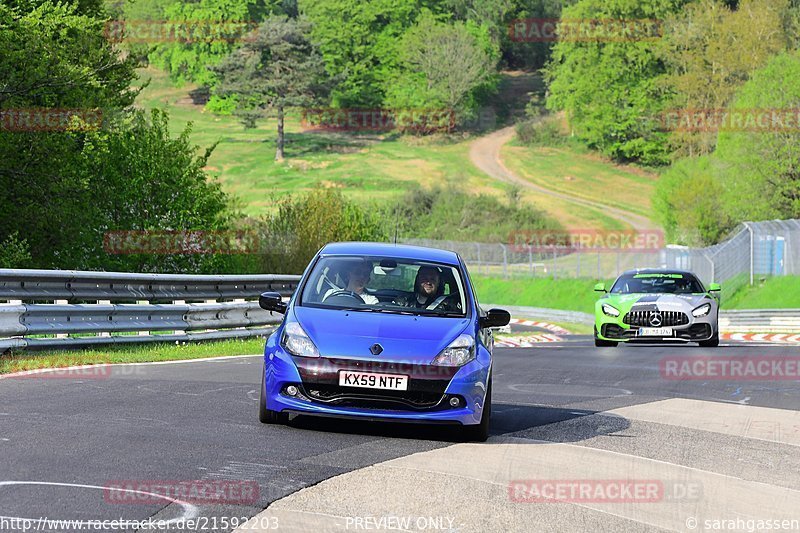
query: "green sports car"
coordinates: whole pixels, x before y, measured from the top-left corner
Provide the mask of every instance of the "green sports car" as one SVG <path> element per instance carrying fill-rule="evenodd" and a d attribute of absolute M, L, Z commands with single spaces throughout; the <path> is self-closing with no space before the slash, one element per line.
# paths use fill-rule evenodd
<path fill-rule="evenodd" d="M 595 291 L 604 293 L 595 303 L 595 323 L 594 332 L 595 346 L 602 347 L 616 346 L 620 342 L 698 342 L 701 347 L 716 347 L 719 343 L 718 314 L 720 285 L 711 282 L 707 290 L 696 276 L 690 272 L 674 270 L 653 269 L 627 271 L 620 275 L 608 291 L 602 282 L 595 286 Z"/>

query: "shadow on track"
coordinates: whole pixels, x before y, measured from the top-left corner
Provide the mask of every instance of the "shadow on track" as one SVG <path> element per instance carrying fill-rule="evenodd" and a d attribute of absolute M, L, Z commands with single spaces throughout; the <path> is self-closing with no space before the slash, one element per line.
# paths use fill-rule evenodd
<path fill-rule="evenodd" d="M 492 406 L 492 415 L 490 431 L 491 436 L 522 432 L 534 432 L 539 428 L 552 424 L 573 420 L 573 429 L 561 442 L 576 442 L 599 435 L 623 431 L 629 427 L 628 420 L 620 417 L 601 417 L 606 422 L 597 424 L 597 417 L 590 417 L 596 411 L 580 411 L 548 407 L 542 407 L 496 402 Z M 459 433 L 461 426 L 453 425 L 363 421 L 303 415 L 297 415 L 287 424 L 294 429 L 321 432 L 354 434 L 388 438 L 409 439 L 450 442 L 462 442 Z"/>

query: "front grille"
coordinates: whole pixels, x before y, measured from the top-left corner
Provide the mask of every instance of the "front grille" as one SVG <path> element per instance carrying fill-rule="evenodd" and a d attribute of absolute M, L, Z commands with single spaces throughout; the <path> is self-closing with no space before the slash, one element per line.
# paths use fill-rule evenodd
<path fill-rule="evenodd" d="M 654 311 L 649 310 L 645 311 L 631 311 L 624 316 L 623 322 L 631 326 L 648 327 L 668 327 L 685 325 L 689 323 L 688 315 L 679 311 Z M 655 312 L 659 313 L 661 317 L 661 323 L 656 326 L 650 321 L 651 315 Z"/>
<path fill-rule="evenodd" d="M 302 381 L 300 385 L 303 395 L 312 401 L 340 406 L 407 410 L 448 408 L 446 390 L 458 368 L 374 360 L 361 360 L 330 358 L 309 358 L 293 357 Z M 339 373 L 344 370 L 371 373 L 395 374 L 408 376 L 408 390 L 402 391 L 345 387 L 339 386 Z"/>
<path fill-rule="evenodd" d="M 374 408 L 383 406 L 387 408 L 398 409 L 424 409 L 434 407 L 440 404 L 444 395 L 431 392 L 417 391 L 397 391 L 383 390 L 355 391 L 336 386 L 316 384 L 312 385 L 303 385 L 302 390 L 307 397 L 313 400 L 323 402 L 327 404 L 341 406 Z"/>

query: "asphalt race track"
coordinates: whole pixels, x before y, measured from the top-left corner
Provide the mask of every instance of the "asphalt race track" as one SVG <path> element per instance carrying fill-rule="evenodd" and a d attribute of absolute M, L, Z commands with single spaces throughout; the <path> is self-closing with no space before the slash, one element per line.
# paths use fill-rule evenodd
<path fill-rule="evenodd" d="M 169 520 L 194 517 L 195 524 L 173 522 L 171 530 L 230 531 L 233 518 L 253 517 L 270 507 L 246 526 L 251 531 L 348 531 L 389 529 L 467 531 L 711 531 L 728 519 L 726 530 L 746 530 L 758 520 L 800 520 L 800 388 L 797 381 L 778 378 L 773 363 L 800 359 L 800 347 L 728 344 L 712 350 L 688 346 L 626 346 L 596 349 L 588 338 L 570 337 L 568 341 L 529 348 L 495 349 L 492 436 L 487 443 L 460 443 L 446 428 L 295 418 L 289 426 L 260 425 L 256 413 L 261 361 L 258 356 L 188 362 L 113 366 L 106 375 L 6 377 L 0 380 L 0 531 L 23 531 L 12 518 L 34 519 L 33 531 L 78 531 L 38 522 L 41 517 L 51 520 Z M 258 482 L 257 498 L 224 503 L 115 502 L 103 488 L 119 480 L 221 480 Z M 773 379 L 679 379 L 665 374 L 665 362 L 709 358 L 772 358 Z M 627 501 L 608 490 L 536 502 L 531 491 L 546 481 L 576 486 L 576 480 L 588 480 L 604 489 L 622 480 L 657 484 L 655 499 Z"/>

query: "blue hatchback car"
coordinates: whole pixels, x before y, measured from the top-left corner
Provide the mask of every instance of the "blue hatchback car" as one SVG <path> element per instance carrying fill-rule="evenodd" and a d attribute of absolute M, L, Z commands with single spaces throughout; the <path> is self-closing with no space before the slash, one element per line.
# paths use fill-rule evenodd
<path fill-rule="evenodd" d="M 293 414 L 343 417 L 370 420 L 460 425 L 465 439 L 481 441 L 487 439 L 491 409 L 493 328 L 509 324 L 509 312 L 495 308 L 486 312 L 480 307 L 463 260 L 456 253 L 431 248 L 381 243 L 332 243 L 321 249 L 308 266 L 288 304 L 276 293 L 263 293 L 260 298 L 261 308 L 285 314 L 284 320 L 266 342 L 258 418 L 264 423 L 284 423 Z"/>

